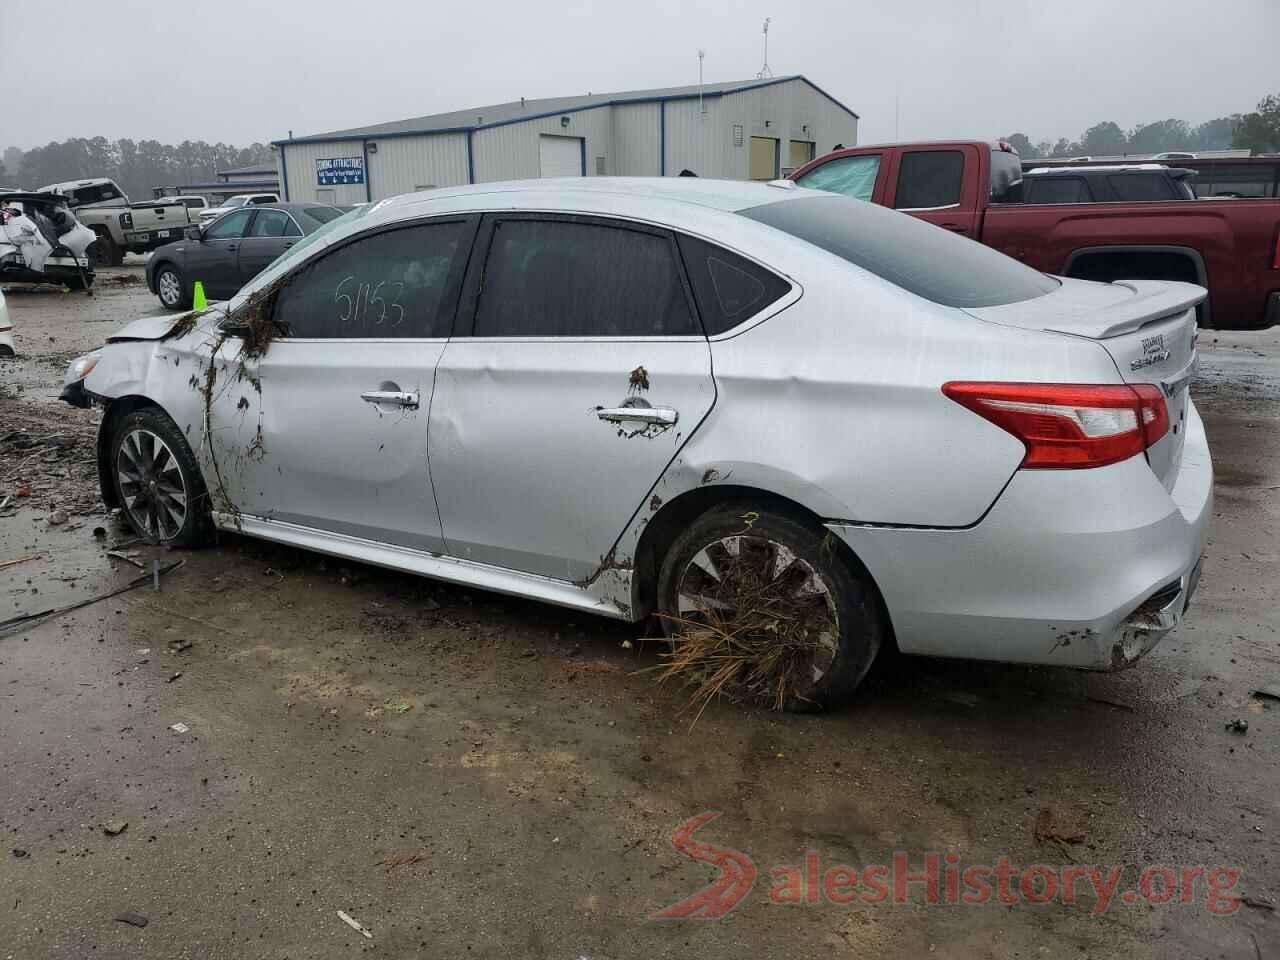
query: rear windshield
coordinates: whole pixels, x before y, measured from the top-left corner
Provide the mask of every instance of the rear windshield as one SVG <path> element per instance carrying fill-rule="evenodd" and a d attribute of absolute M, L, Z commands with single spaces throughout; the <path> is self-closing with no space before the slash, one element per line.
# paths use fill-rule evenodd
<path fill-rule="evenodd" d="M 328 223 L 342 215 L 342 212 L 336 208 L 323 206 L 301 208 L 301 212 L 310 218 L 323 224 Z"/>
<path fill-rule="evenodd" d="M 739 214 L 807 241 L 920 297 L 951 307 L 988 307 L 1029 300 L 1057 290 L 1059 282 L 983 245 L 913 217 L 872 204 L 833 195 L 797 198 L 742 210 Z"/>

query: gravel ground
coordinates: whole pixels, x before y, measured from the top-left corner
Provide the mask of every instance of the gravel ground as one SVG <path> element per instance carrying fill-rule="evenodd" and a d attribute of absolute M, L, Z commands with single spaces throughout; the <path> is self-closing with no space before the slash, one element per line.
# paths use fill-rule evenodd
<path fill-rule="evenodd" d="M 1196 390 L 1218 466 L 1217 510 L 1202 587 L 1183 627 L 1133 670 L 1113 675 L 884 657 L 850 706 L 827 716 L 784 716 L 714 704 L 691 729 L 679 690 L 652 683 L 655 648 L 628 626 L 225 535 L 214 549 L 154 554 L 163 563 L 183 561 L 160 585 L 122 594 L 0 639 L 0 958 L 346 958 L 359 951 L 397 957 L 873 956 L 884 957 L 1266 957 L 1280 955 L 1279 853 L 1280 705 L 1252 693 L 1280 679 L 1280 335 L 1202 333 L 1203 374 Z M 92 478 L 94 415 L 55 401 L 63 365 L 127 320 L 158 310 L 134 263 L 105 273 L 94 295 L 7 291 L 21 356 L 0 364 L 0 438 L 0 488 L 0 562 L 38 553 L 40 558 L 0 569 L 0 618 L 89 598 L 140 577 L 154 555 L 103 514 Z M 840 900 L 806 885 L 812 868 L 892 866 L 899 852 L 917 872 L 935 852 L 943 865 L 1119 869 L 1117 893 L 1106 904 L 1083 879 L 1075 901 L 948 903 L 945 872 L 936 904 L 921 881 L 909 883 L 905 903 Z M 721 918 L 654 919 L 716 877 L 715 850 L 678 851 L 671 833 L 690 817 L 715 812 L 696 839 L 738 852 L 728 862 L 756 871 L 753 891 Z M 1128 897 L 1144 868 L 1228 867 L 1211 902 L 1206 872 L 1166 904 Z M 373 934 L 369 940 L 338 917 L 340 909 Z"/>

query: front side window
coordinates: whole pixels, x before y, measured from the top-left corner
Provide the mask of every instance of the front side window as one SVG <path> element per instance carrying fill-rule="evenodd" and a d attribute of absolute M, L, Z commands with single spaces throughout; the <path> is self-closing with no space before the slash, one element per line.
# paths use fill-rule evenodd
<path fill-rule="evenodd" d="M 244 234 L 252 214 L 248 211 L 238 211 L 224 216 L 215 221 L 205 232 L 205 240 L 223 240 L 241 238 Z"/>
<path fill-rule="evenodd" d="M 1108 182 L 1115 194 L 1118 201 L 1154 201 L 1176 199 L 1166 176 L 1153 173 L 1132 173 L 1130 174 L 1115 174 L 1108 176 Z"/>
<path fill-rule="evenodd" d="M 484 270 L 483 284 L 476 312 L 474 335 L 484 337 L 621 337 L 690 336 L 701 332 L 691 311 L 670 237 L 635 229 L 568 220 L 511 219 L 497 221 Z"/>
<path fill-rule="evenodd" d="M 878 175 L 881 161 L 880 155 L 861 155 L 844 157 L 827 162 L 806 174 L 797 181 L 800 186 L 827 191 L 865 201 L 871 200 Z"/>
<path fill-rule="evenodd" d="M 1025 181 L 1026 202 L 1034 204 L 1090 203 L 1093 199 L 1087 183 L 1080 177 L 1046 177 L 1041 179 L 1032 179 Z"/>
<path fill-rule="evenodd" d="M 451 298 L 447 297 L 460 243 L 469 227 L 463 222 L 418 224 L 357 239 L 307 264 L 281 291 L 272 317 L 293 338 L 417 338 L 448 337 L 452 320 Z"/>
<path fill-rule="evenodd" d="M 960 151 L 914 151 L 903 154 L 900 162 L 895 203 L 896 209 L 927 209 L 959 205 L 961 198 L 965 155 Z"/>

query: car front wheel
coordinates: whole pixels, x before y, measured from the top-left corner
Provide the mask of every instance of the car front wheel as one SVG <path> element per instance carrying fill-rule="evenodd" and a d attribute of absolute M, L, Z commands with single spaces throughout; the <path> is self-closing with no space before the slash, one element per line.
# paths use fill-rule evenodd
<path fill-rule="evenodd" d="M 171 310 L 188 309 L 191 304 L 191 298 L 185 291 L 183 280 L 176 268 L 169 264 L 164 264 L 157 272 L 155 278 L 157 296 L 165 308 Z"/>
<path fill-rule="evenodd" d="M 659 613 L 672 644 L 673 662 L 682 659 L 681 644 L 712 642 L 705 658 L 697 652 L 682 658 L 694 668 L 691 680 L 701 682 L 735 658 L 741 658 L 736 693 L 794 711 L 809 711 L 837 703 L 849 695 L 866 674 L 880 647 L 885 631 L 875 588 L 868 576 L 843 556 L 827 531 L 786 514 L 744 501 L 716 507 L 699 517 L 675 541 L 664 557 L 658 584 Z"/>
<path fill-rule="evenodd" d="M 112 476 L 120 503 L 127 519 L 137 534 L 151 542 L 183 546 L 196 546 L 207 539 L 211 528 L 207 491 L 196 461 L 184 437 L 170 418 L 157 408 L 144 408 L 124 416 L 115 426 L 110 447 Z"/>

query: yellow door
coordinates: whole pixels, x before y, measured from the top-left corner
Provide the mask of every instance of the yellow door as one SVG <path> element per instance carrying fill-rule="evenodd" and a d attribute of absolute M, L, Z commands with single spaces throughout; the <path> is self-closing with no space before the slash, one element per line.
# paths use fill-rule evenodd
<path fill-rule="evenodd" d="M 750 141 L 749 178 L 753 180 L 764 181 L 776 179 L 778 175 L 777 163 L 778 159 L 778 140 L 773 138 L 758 137 L 752 136 Z"/>
<path fill-rule="evenodd" d="M 797 169 L 812 160 L 815 154 L 815 143 L 807 141 L 791 140 L 789 144 L 789 167 Z"/>

